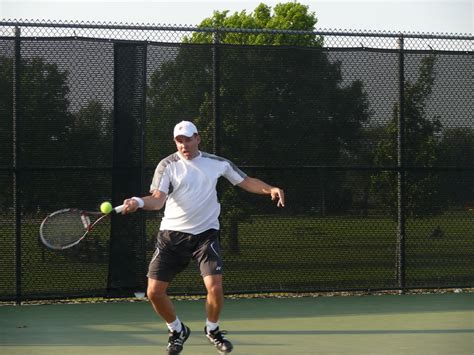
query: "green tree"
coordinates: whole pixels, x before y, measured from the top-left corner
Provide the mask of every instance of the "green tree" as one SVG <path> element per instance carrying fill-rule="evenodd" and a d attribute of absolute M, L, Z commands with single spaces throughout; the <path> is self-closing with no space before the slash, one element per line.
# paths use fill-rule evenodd
<path fill-rule="evenodd" d="M 348 158 L 354 166 L 366 166 L 372 164 L 374 161 L 376 148 L 381 139 L 387 139 L 386 126 L 373 123 L 364 127 L 360 133 L 360 137 L 351 143 L 352 150 L 349 154 Z M 363 170 L 353 170 L 346 173 L 348 176 L 344 182 L 342 190 L 347 192 L 351 199 L 352 214 L 367 216 L 372 206 L 371 191 L 371 173 Z"/>
<path fill-rule="evenodd" d="M 454 128 L 447 128 L 444 130 L 440 145 L 440 162 L 446 165 L 465 167 L 473 166 L 474 158 L 474 127 L 456 127 Z"/>
<path fill-rule="evenodd" d="M 95 166 L 110 165 L 111 157 L 111 112 L 104 109 L 100 103 L 93 101 L 74 114 L 70 112 L 68 99 L 69 89 L 67 80 L 68 72 L 59 70 L 56 64 L 47 62 L 38 57 L 22 58 L 20 69 L 20 103 L 17 127 L 17 134 L 19 141 L 19 166 L 33 168 L 69 166 Z M 27 212 L 36 210 L 46 204 L 48 209 L 63 206 L 65 201 L 75 202 L 86 199 L 88 194 L 92 202 L 95 193 L 93 186 L 97 186 L 98 181 L 92 178 L 82 179 L 83 190 L 70 188 L 71 180 L 62 173 L 53 171 L 37 172 L 33 171 L 22 173 L 23 177 L 20 182 L 23 208 Z M 0 57 L 0 165 L 12 167 L 13 143 L 13 58 Z M 11 206 L 13 192 L 11 188 L 11 179 L 3 177 L 0 181 L 0 191 L 2 207 Z M 87 183 L 91 188 L 85 188 Z"/>
<path fill-rule="evenodd" d="M 47 63 L 41 58 L 23 59 L 21 70 L 20 96 L 21 101 L 19 129 L 20 139 L 20 155 L 21 163 L 25 165 L 59 165 L 66 162 L 68 158 L 67 152 L 64 148 L 67 143 L 72 122 L 72 117 L 69 111 L 69 102 L 67 98 L 69 91 L 67 83 L 67 72 L 59 70 L 56 64 Z"/>
<path fill-rule="evenodd" d="M 436 165 L 439 159 L 439 138 L 442 126 L 438 116 L 428 117 L 426 110 L 427 102 L 431 94 L 435 76 L 434 70 L 435 56 L 431 55 L 422 59 L 417 80 L 413 83 L 409 81 L 405 82 L 404 102 L 405 106 L 405 162 L 406 166 L 423 167 L 432 167 Z M 440 193 L 441 182 L 438 174 L 429 172 L 411 172 L 406 174 L 406 212 L 407 216 L 421 217 L 439 214 L 446 206 Z M 381 141 L 376 149 L 374 161 L 378 165 L 386 166 L 397 165 L 397 147 L 399 106 L 394 104 L 393 118 L 386 128 L 387 132 L 387 138 Z M 385 191 L 380 196 L 381 203 L 386 207 L 396 216 L 397 206 L 397 182 L 395 173 L 383 172 L 372 177 L 372 187 L 377 191 Z"/>
<path fill-rule="evenodd" d="M 58 165 L 67 159 L 67 152 L 64 148 L 68 139 L 72 120 L 68 108 L 69 103 L 67 97 L 69 89 L 66 83 L 67 72 L 61 72 L 56 65 L 47 63 L 41 58 L 35 57 L 21 60 L 20 69 L 20 95 L 19 118 L 17 124 L 17 136 L 20 143 L 19 148 L 18 162 L 20 166 L 33 166 Z M 1 163 L 11 166 L 13 148 L 13 80 L 13 59 L 6 57 L 0 57 L 0 105 L 2 133 L 2 142 L 0 148 L 2 154 Z M 37 207 L 41 201 L 45 201 L 52 197 L 46 198 L 45 193 L 35 188 L 31 182 L 34 178 L 30 176 L 28 184 L 26 177 L 22 182 L 22 187 L 23 203 L 26 210 L 31 210 Z M 1 188 L 0 194 L 5 194 L 3 200 L 5 205 L 10 206 L 12 202 L 12 190 Z M 54 186 L 54 181 L 49 182 Z"/>
<path fill-rule="evenodd" d="M 93 166 L 97 167 L 104 166 L 110 166 L 112 161 L 112 136 L 113 132 L 112 123 L 112 112 L 104 107 L 100 102 L 93 100 L 73 115 L 73 121 L 70 130 L 68 147 L 72 148 L 69 152 L 69 158 L 75 165 L 82 166 Z"/>
<path fill-rule="evenodd" d="M 4 166 L 7 167 L 12 165 L 13 143 L 12 139 L 13 93 L 13 63 L 11 58 L 0 56 L 0 166 Z"/>
<path fill-rule="evenodd" d="M 12 80 L 13 76 L 13 64 L 11 59 L 6 57 L 0 56 L 0 167 L 11 168 L 13 161 L 13 138 L 12 131 L 13 84 Z M 7 210 L 12 204 L 12 183 L 11 176 L 4 172 L 0 172 L 0 208 Z"/>
<path fill-rule="evenodd" d="M 474 161 L 474 128 L 470 127 L 458 127 L 445 130 L 440 145 L 440 163 L 451 166 L 468 167 L 472 166 Z M 456 171 L 454 178 L 451 174 L 443 180 L 443 195 L 448 200 L 451 205 L 456 207 L 470 205 L 474 204 L 474 194 L 473 173 L 468 171 L 462 172 Z"/>
<path fill-rule="evenodd" d="M 175 147 L 170 133 L 177 122 L 184 119 L 194 119 L 199 116 L 200 107 L 205 98 L 212 91 L 212 78 L 210 72 L 210 66 L 212 54 L 208 47 L 185 47 L 180 48 L 177 54 L 171 53 L 172 59 L 166 60 L 162 63 L 160 68 L 152 73 L 147 94 L 147 115 L 148 119 L 146 133 L 146 156 L 154 165 L 157 157 L 164 156 L 174 151 Z"/>
<path fill-rule="evenodd" d="M 229 15 L 229 11 L 215 11 L 212 17 L 204 19 L 198 27 L 203 28 L 211 28 L 220 29 L 229 28 L 233 29 L 282 30 L 292 30 L 313 31 L 317 21 L 314 13 L 308 11 L 308 6 L 295 2 L 276 4 L 273 13 L 271 8 L 263 3 L 257 6 L 253 13 L 247 14 L 246 10 Z M 323 37 L 310 34 L 304 35 L 299 35 L 284 33 L 267 34 L 269 33 L 253 32 L 225 32 L 220 34 L 220 42 L 223 43 L 241 45 L 275 45 L 316 46 L 322 46 L 323 42 Z M 196 32 L 189 38 L 185 38 L 184 43 L 213 43 L 214 40 L 213 33 L 205 32 Z"/>
<path fill-rule="evenodd" d="M 340 62 L 331 62 L 322 47 L 324 38 L 313 34 L 261 33 L 256 31 L 236 32 L 219 31 L 218 35 L 219 73 L 219 100 L 221 129 L 219 133 L 222 138 L 219 153 L 241 165 L 289 165 L 334 164 L 351 152 L 352 143 L 360 138 L 362 123 L 367 122 L 369 117 L 367 100 L 360 80 L 343 86 Z M 149 96 L 150 137 L 147 141 L 159 142 L 160 146 L 149 146 L 150 152 L 170 151 L 174 150 L 169 134 L 174 124 L 181 119 L 192 119 L 198 124 L 203 138 L 203 149 L 213 151 L 215 124 L 213 114 L 212 80 L 213 70 L 212 64 L 213 44 L 216 39 L 214 34 L 209 32 L 196 32 L 183 40 L 184 44 L 173 58 L 163 63 L 152 75 Z M 276 5 L 273 10 L 262 3 L 251 14 L 244 11 L 230 15 L 228 11 L 214 12 L 213 16 L 202 21 L 199 27 L 222 29 L 228 28 L 305 30 L 312 31 L 317 21 L 314 13 L 309 12 L 308 7 L 295 2 Z M 221 193 L 224 203 L 229 203 L 223 214 L 223 223 L 231 225 L 249 213 L 248 209 L 236 195 L 235 188 L 228 192 L 225 188 Z M 327 190 L 324 195 L 334 197 L 328 205 L 328 210 L 339 208 L 342 197 L 337 191 L 341 183 L 341 178 L 328 172 L 326 176 Z M 307 196 L 294 211 L 299 212 L 309 211 L 322 198 L 319 191 L 312 191 L 313 196 Z M 295 181 L 287 181 L 285 185 L 296 187 L 303 185 Z M 171 142 L 164 146 L 162 142 Z"/>

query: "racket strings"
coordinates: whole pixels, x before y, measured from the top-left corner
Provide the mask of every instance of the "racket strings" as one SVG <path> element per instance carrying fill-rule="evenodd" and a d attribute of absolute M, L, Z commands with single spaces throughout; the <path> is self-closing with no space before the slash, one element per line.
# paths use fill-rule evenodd
<path fill-rule="evenodd" d="M 72 244 L 80 240 L 89 229 L 91 224 L 89 217 L 80 211 L 69 210 L 65 212 L 59 213 L 51 216 L 43 223 L 41 231 L 41 236 L 48 245 L 54 248 L 62 248 Z"/>

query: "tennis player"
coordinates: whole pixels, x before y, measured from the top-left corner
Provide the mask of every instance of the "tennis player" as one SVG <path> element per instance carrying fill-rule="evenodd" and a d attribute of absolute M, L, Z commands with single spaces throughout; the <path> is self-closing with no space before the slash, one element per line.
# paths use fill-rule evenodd
<path fill-rule="evenodd" d="M 232 351 L 233 345 L 225 336 L 226 332 L 219 329 L 219 317 L 223 306 L 224 298 L 222 275 L 223 263 L 219 243 L 219 222 L 220 206 L 217 196 L 216 185 L 219 177 L 223 176 L 231 183 L 251 193 L 270 195 L 272 200 L 276 201 L 278 207 L 285 207 L 284 191 L 277 187 L 271 186 L 256 178 L 249 177 L 228 160 L 199 150 L 201 139 L 196 127 L 192 122 L 182 121 L 174 127 L 174 141 L 178 151 L 159 162 L 155 171 L 150 189 L 150 195 L 142 198 L 134 197 L 124 201 L 124 213 L 133 213 L 139 208 L 147 210 L 159 210 L 165 206 L 164 215 L 161 222 L 156 250 L 149 265 L 147 295 L 155 311 L 167 324 L 169 331 L 168 354 L 179 354 L 191 331 L 177 316 L 172 302 L 167 294 L 168 287 L 175 276 L 186 268 L 191 259 L 196 260 L 207 291 L 206 306 L 207 317 L 204 330 L 205 335 L 222 355 Z"/>

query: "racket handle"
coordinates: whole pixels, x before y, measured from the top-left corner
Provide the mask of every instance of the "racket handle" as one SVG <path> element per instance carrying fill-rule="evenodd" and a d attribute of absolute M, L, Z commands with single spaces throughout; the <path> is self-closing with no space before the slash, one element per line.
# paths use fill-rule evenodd
<path fill-rule="evenodd" d="M 123 203 L 122 205 L 116 206 L 113 210 L 114 212 L 118 214 L 119 213 L 120 213 L 124 210 L 125 206 Z"/>

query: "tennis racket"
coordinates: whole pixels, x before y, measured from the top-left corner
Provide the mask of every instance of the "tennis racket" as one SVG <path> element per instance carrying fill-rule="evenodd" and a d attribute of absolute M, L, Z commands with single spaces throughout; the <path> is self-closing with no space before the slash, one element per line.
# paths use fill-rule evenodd
<path fill-rule="evenodd" d="M 124 204 L 113 208 L 111 213 L 105 214 L 98 212 L 81 210 L 72 208 L 62 209 L 49 214 L 42 222 L 40 228 L 40 238 L 44 245 L 52 249 L 59 250 L 70 248 L 76 245 L 88 235 L 94 228 L 98 224 L 112 213 L 121 213 L 124 208 Z"/>

